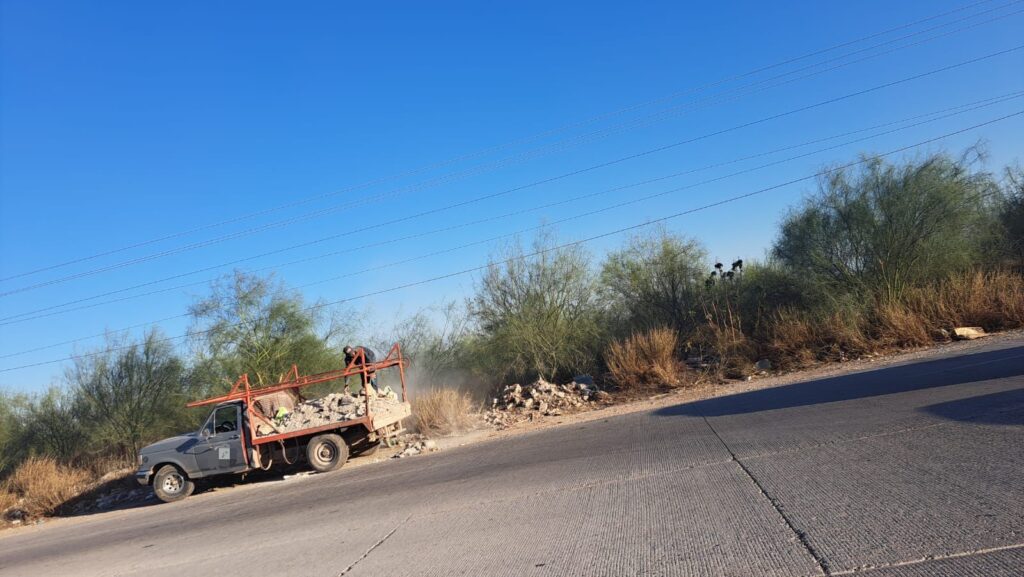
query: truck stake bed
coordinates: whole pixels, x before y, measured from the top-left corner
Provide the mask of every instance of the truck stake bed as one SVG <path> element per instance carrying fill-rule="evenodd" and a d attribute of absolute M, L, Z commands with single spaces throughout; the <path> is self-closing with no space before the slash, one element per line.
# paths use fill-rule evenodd
<path fill-rule="evenodd" d="M 364 350 L 360 348 L 351 362 L 344 368 L 300 377 L 297 364 L 275 385 L 252 388 L 247 374 L 240 376 L 227 394 L 188 403 L 186 407 L 215 406 L 201 431 L 152 444 L 140 452 L 140 466 L 135 478 L 141 483 L 153 485 L 158 497 L 166 501 L 187 497 L 193 490 L 192 479 L 230 473 L 239 474 L 258 469 L 268 470 L 275 462 L 275 454 L 286 464 L 294 463 L 302 446 L 306 448 L 306 459 L 315 470 L 328 471 L 340 467 L 347 459 L 351 449 L 361 452 L 371 452 L 383 440 L 391 441 L 393 435 L 401 431 L 401 420 L 410 415 L 405 376 L 407 361 L 403 359 L 400 346 L 396 343 L 381 362 L 367 362 Z M 363 385 L 364 414 L 356 418 L 329 422 L 295 430 L 279 431 L 266 409 L 274 395 L 284 392 L 291 399 L 301 398 L 297 391 L 304 387 L 346 378 L 359 375 Z M 394 367 L 398 368 L 401 384 L 400 402 L 391 410 L 375 415 L 372 400 L 379 398 L 371 388 L 371 374 Z M 296 456 L 289 460 L 285 440 L 294 440 Z M 228 415 L 231 427 L 223 427 L 218 415 Z M 265 423 L 269 433 L 260 428 Z"/>

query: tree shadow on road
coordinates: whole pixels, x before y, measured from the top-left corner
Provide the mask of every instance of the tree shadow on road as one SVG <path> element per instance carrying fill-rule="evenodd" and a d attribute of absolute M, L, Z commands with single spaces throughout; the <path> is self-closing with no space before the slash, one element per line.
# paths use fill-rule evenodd
<path fill-rule="evenodd" d="M 925 412 L 936 416 L 952 420 L 984 424 L 1024 426 L 1024 388 L 1017 389 L 982 395 L 931 405 L 920 409 Z"/>
<path fill-rule="evenodd" d="M 663 408 L 654 413 L 660 416 L 726 416 L 852 400 L 856 399 L 1024 375 L 1024 346 L 914 363 L 887 368 L 763 389 Z M 934 414 L 950 418 L 954 415 L 966 416 L 972 407 L 967 402 L 963 408 L 944 403 L 947 407 L 935 406 Z"/>

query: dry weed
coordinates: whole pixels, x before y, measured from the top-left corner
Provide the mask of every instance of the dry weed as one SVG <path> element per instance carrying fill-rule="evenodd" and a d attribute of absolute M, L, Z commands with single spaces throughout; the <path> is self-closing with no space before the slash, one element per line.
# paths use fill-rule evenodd
<path fill-rule="evenodd" d="M 681 382 L 681 370 L 676 355 L 678 336 L 676 332 L 667 328 L 659 328 L 635 334 L 624 340 L 611 343 L 605 352 L 605 358 L 611 378 L 621 390 L 632 391 L 645 390 L 662 386 L 678 386 Z"/>
<path fill-rule="evenodd" d="M 6 481 L 8 491 L 25 499 L 24 507 L 30 515 L 45 515 L 53 513 L 59 506 L 76 496 L 88 485 L 90 477 L 87 471 L 61 465 L 51 458 L 43 457 L 31 457 L 20 465 Z"/>
<path fill-rule="evenodd" d="M 948 328 L 959 326 L 980 326 L 990 331 L 1024 327 L 1024 276 L 1005 272 L 973 272 L 955 276 L 932 287 L 914 289 L 908 292 L 904 300 L 906 307 L 926 320 L 931 329 Z"/>
<path fill-rule="evenodd" d="M 714 352 L 718 359 L 717 369 L 721 376 L 734 379 L 743 378 L 753 373 L 758 354 L 757 343 L 744 333 L 739 316 L 729 305 L 723 309 L 714 304 L 710 309 L 705 310 L 706 323 L 696 330 L 693 341 L 701 346 Z"/>
<path fill-rule="evenodd" d="M 922 315 L 901 303 L 888 303 L 879 305 L 875 312 L 875 322 L 872 328 L 876 339 L 876 345 L 881 348 L 895 348 L 925 346 L 934 342 L 934 336 L 929 327 L 929 321 Z"/>
<path fill-rule="evenodd" d="M 768 330 L 769 338 L 767 345 L 770 359 L 777 368 L 786 369 L 800 368 L 811 364 L 818 359 L 819 340 L 820 336 L 813 323 L 803 316 L 784 311 L 777 314 L 775 318 L 770 322 Z"/>
<path fill-rule="evenodd" d="M 813 317 L 805 313 L 790 311 L 780 311 L 769 323 L 768 332 L 769 336 L 766 348 L 769 357 L 778 368 L 793 369 L 805 367 L 819 361 L 836 361 L 858 356 L 873 350 L 872 343 L 862 330 L 863 322 L 859 315 L 835 313 L 819 317 Z"/>
<path fill-rule="evenodd" d="M 102 479 L 115 473 L 119 474 L 128 468 L 133 472 L 137 465 L 133 459 L 124 456 L 94 455 L 79 459 L 72 463 L 78 468 L 85 469 L 93 479 Z"/>
<path fill-rule="evenodd" d="M 8 491 L 4 488 L 0 486 L 0 513 L 4 512 L 8 509 L 12 507 L 17 503 L 18 499 L 17 495 Z"/>
<path fill-rule="evenodd" d="M 411 400 L 413 428 L 420 433 L 430 435 L 447 435 L 468 430 L 474 427 L 477 422 L 475 416 L 477 412 L 475 403 L 469 393 L 449 388 L 436 388 L 414 396 Z"/>

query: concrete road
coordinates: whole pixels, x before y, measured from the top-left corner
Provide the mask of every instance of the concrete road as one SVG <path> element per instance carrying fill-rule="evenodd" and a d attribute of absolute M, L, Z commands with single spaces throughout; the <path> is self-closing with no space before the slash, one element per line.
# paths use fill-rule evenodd
<path fill-rule="evenodd" d="M 878 577 L 950 575 L 998 577 L 1024 574 L 1024 341 L 1002 343 L 979 352 L 741 394 L 490 441 L 430 455 L 282 482 L 268 482 L 200 496 L 184 502 L 109 513 L 8 532 L 0 537 L 0 575 L 278 576 L 571 575 L 844 575 L 859 571 Z"/>

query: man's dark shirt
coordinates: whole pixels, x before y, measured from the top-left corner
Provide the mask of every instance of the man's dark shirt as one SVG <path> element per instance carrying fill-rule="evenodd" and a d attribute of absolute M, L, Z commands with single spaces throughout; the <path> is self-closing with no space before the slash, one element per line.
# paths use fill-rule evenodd
<path fill-rule="evenodd" d="M 364 357 L 367 364 L 371 364 L 375 362 L 375 356 L 372 350 L 366 347 L 358 346 L 360 347 L 354 347 L 350 353 L 346 353 L 345 358 L 345 365 L 348 366 L 356 359 L 359 349 L 362 349 L 364 353 Z"/>

